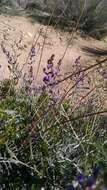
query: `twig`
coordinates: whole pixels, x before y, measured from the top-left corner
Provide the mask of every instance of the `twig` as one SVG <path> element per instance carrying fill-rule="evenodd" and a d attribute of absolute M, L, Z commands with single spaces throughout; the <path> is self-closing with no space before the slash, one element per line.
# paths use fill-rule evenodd
<path fill-rule="evenodd" d="M 74 37 L 74 35 L 77 30 L 81 19 L 83 15 L 86 3 L 86 0 L 84 0 L 84 2 L 82 10 L 80 15 L 78 19 L 75 27 L 72 33 L 71 38 L 70 38 L 68 43 L 62 56 L 61 60 L 63 60 L 63 58 L 64 58 L 71 43 Z"/>
<path fill-rule="evenodd" d="M 58 84 L 67 80 L 71 78 L 76 75 L 81 74 L 79 73 L 85 72 L 92 69 L 101 64 L 106 62 L 107 60 L 107 58 L 106 58 L 102 60 L 93 65 L 90 66 L 80 71 L 74 72 L 76 73 L 71 74 L 63 79 L 58 81 L 57 81 L 56 85 L 58 85 Z"/>
<path fill-rule="evenodd" d="M 18 165 L 22 165 L 32 170 L 34 170 L 34 168 L 25 163 L 18 160 L 12 158 L 8 159 L 0 158 L 0 163 L 12 163 Z"/>
<path fill-rule="evenodd" d="M 74 108 L 71 113 L 73 113 L 78 107 L 79 109 L 79 107 L 83 100 L 85 100 L 96 88 L 96 86 L 94 87 L 83 96 L 78 102 L 78 103 Z"/>
<path fill-rule="evenodd" d="M 42 47 L 39 61 L 36 74 L 36 80 L 39 72 L 39 70 L 40 66 L 43 54 L 43 52 L 45 45 L 46 38 L 48 30 L 49 25 L 53 16 L 54 12 L 56 8 L 57 7 L 55 7 L 52 12 L 52 13 L 48 22 L 48 25 L 47 25 L 45 33 Z"/>
<path fill-rule="evenodd" d="M 31 53 L 31 49 L 33 45 L 33 42 L 35 47 L 39 39 L 41 34 L 41 29 L 39 33 L 39 34 L 34 44 L 34 41 L 36 37 L 36 32 L 32 41 L 31 47 L 25 62 L 22 67 L 20 71 L 21 74 L 22 72 L 22 71 L 28 62 L 29 57 Z"/>
<path fill-rule="evenodd" d="M 104 110 L 102 111 L 90 113 L 84 113 L 83 115 L 72 118 L 71 117 L 70 115 L 69 118 L 71 119 L 64 121 L 60 123 L 63 124 L 74 121 L 88 117 L 94 116 L 95 115 L 106 114 L 107 112 L 107 110 Z"/>
<path fill-rule="evenodd" d="M 54 31 L 57 25 L 60 21 L 62 19 L 61 15 L 62 17 L 63 15 L 67 9 L 70 2 L 70 0 L 68 0 L 68 1 L 65 6 L 62 12 L 58 17 L 59 18 L 55 24 L 54 27 Z"/>

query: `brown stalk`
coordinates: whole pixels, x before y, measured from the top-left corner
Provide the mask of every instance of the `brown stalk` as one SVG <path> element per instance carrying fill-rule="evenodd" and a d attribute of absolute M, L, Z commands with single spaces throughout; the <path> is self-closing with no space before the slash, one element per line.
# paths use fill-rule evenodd
<path fill-rule="evenodd" d="M 97 63 L 86 68 L 80 71 L 78 71 L 74 73 L 73 73 L 61 80 L 57 81 L 57 84 L 56 85 L 60 84 L 60 83 L 65 81 L 71 78 L 76 75 L 81 74 L 79 73 L 85 72 L 94 68 L 106 62 L 107 60 L 107 58 L 106 58 L 102 60 L 97 62 Z"/>
<path fill-rule="evenodd" d="M 40 67 L 43 54 L 43 52 L 45 45 L 46 38 L 48 30 L 49 25 L 53 16 L 54 12 L 56 8 L 57 7 L 55 7 L 52 12 L 52 13 L 48 22 L 48 25 L 47 25 L 45 33 L 42 47 L 39 61 L 36 74 L 36 80 L 39 72 L 39 69 Z"/>
<path fill-rule="evenodd" d="M 74 38 L 74 35 L 77 30 L 81 19 L 83 15 L 86 3 L 86 0 L 84 0 L 84 2 L 82 10 L 80 15 L 77 21 L 75 28 L 74 28 L 72 33 L 71 38 L 70 38 L 68 43 L 62 56 L 62 57 L 61 59 L 62 61 L 65 56 L 69 47 L 72 42 Z"/>
<path fill-rule="evenodd" d="M 65 92 L 60 101 L 59 104 L 60 105 L 68 94 L 71 90 L 75 88 L 77 84 L 81 81 L 82 78 L 80 78 L 80 79 L 76 81 L 74 85 L 73 85 Z M 88 75 L 86 74 L 85 74 L 84 77 Z M 79 71 L 79 73 L 80 73 L 80 72 Z"/>
<path fill-rule="evenodd" d="M 89 113 L 84 113 L 83 115 L 72 118 L 70 117 L 72 116 L 69 116 L 69 120 L 67 120 L 60 123 L 63 124 L 74 121 L 88 117 L 95 116 L 96 115 L 107 114 L 107 110 L 101 110 L 103 111 Z"/>
<path fill-rule="evenodd" d="M 74 108 L 71 113 L 73 113 L 75 110 L 76 109 L 78 108 L 82 101 L 86 99 L 96 88 L 96 86 L 93 88 L 82 97 L 79 101 L 79 102 Z"/>
<path fill-rule="evenodd" d="M 20 71 L 20 73 L 21 73 L 25 66 L 26 65 L 27 65 L 30 55 L 31 51 L 31 49 L 33 45 L 33 43 L 35 47 L 39 39 L 41 34 L 41 29 L 37 38 L 36 41 L 35 41 L 36 35 L 36 32 L 32 41 L 31 47 L 25 62 L 22 67 Z M 35 42 L 34 44 L 34 40 Z"/>

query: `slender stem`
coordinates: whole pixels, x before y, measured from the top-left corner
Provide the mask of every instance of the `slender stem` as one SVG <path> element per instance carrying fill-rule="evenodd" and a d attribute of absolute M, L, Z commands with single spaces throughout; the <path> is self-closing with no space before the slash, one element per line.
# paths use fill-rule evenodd
<path fill-rule="evenodd" d="M 29 57 L 31 53 L 31 49 L 33 45 L 33 43 L 35 47 L 39 39 L 41 34 L 41 29 L 39 33 L 39 34 L 36 40 L 36 42 L 35 40 L 36 36 L 36 31 L 32 41 L 31 47 L 25 62 L 22 66 L 21 71 L 20 69 L 20 74 L 24 68 L 27 64 L 29 59 Z M 33 42 L 35 41 L 35 43 Z"/>
<path fill-rule="evenodd" d="M 107 110 L 103 110 L 103 111 L 88 113 L 84 113 L 83 115 L 72 118 L 71 117 L 70 115 L 69 118 L 71 119 L 61 122 L 63 124 L 67 123 L 71 121 L 71 122 L 74 121 L 88 117 L 94 116 L 94 115 L 107 114 Z"/>
<path fill-rule="evenodd" d="M 39 72 L 39 70 L 41 63 L 42 58 L 45 45 L 46 38 L 48 30 L 48 28 L 50 24 L 52 18 L 55 10 L 56 9 L 56 5 L 55 7 L 52 12 L 52 13 L 48 22 L 48 25 L 47 25 L 45 33 L 42 47 L 39 61 L 36 74 L 36 80 Z"/>
<path fill-rule="evenodd" d="M 107 60 L 107 58 L 106 58 L 101 61 L 99 61 L 95 64 L 83 69 L 83 70 L 75 72 L 76 73 L 73 73 L 61 80 L 57 81 L 56 85 L 57 85 L 73 77 L 74 76 L 83 72 L 85 72 L 94 68 L 106 62 Z"/>
<path fill-rule="evenodd" d="M 74 38 L 74 35 L 77 30 L 81 19 L 83 15 L 86 3 L 86 0 L 84 0 L 84 2 L 82 10 L 80 15 L 78 19 L 75 27 L 72 33 L 71 38 L 70 38 L 68 43 L 62 56 L 61 60 L 63 60 L 63 59 L 65 56 L 70 45 Z"/>

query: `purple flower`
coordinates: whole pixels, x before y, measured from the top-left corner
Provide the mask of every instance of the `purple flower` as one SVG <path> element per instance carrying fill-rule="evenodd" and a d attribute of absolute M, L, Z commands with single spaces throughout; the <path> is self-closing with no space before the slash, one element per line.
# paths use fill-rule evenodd
<path fill-rule="evenodd" d="M 105 79 L 107 79 L 107 72 L 103 70 L 101 73 L 102 77 Z"/>
<path fill-rule="evenodd" d="M 35 56 L 36 53 L 35 48 L 36 47 L 32 47 L 31 50 L 31 57 Z"/>
<path fill-rule="evenodd" d="M 101 190 L 107 190 L 107 187 L 105 187 Z"/>
<path fill-rule="evenodd" d="M 85 176 L 83 174 L 79 174 L 76 179 L 80 184 L 84 182 L 85 180 Z"/>
<path fill-rule="evenodd" d="M 100 173 L 100 167 L 97 165 L 95 165 L 93 169 L 93 175 L 96 179 Z"/>
<path fill-rule="evenodd" d="M 96 182 L 96 180 L 94 176 L 89 176 L 87 180 L 87 187 L 92 187 Z"/>
<path fill-rule="evenodd" d="M 8 62 L 10 64 L 12 64 L 12 57 L 10 55 Z"/>
<path fill-rule="evenodd" d="M 54 68 L 53 71 L 54 77 L 56 77 L 60 71 L 58 68 Z"/>
<path fill-rule="evenodd" d="M 50 63 L 47 64 L 47 69 L 52 69 L 53 65 L 52 63 L 48 64 Z"/>
<path fill-rule="evenodd" d="M 80 56 L 75 60 L 75 64 L 79 64 L 80 62 L 81 56 Z"/>
<path fill-rule="evenodd" d="M 36 54 L 36 50 L 34 46 L 31 48 L 31 49 L 29 57 L 28 64 L 31 65 L 34 63 Z"/>
<path fill-rule="evenodd" d="M 48 75 L 46 75 L 43 79 L 44 83 L 46 84 L 50 82 L 51 81 L 51 77 Z"/>
<path fill-rule="evenodd" d="M 36 51 L 35 47 L 33 47 L 31 48 L 30 57 L 30 61 L 34 56 L 35 58 L 36 52 Z"/>
<path fill-rule="evenodd" d="M 6 49 L 3 47 L 2 46 L 3 53 L 6 54 Z"/>
<path fill-rule="evenodd" d="M 57 64 L 58 66 L 59 67 L 60 67 L 62 63 L 62 59 L 60 59 Z"/>
<path fill-rule="evenodd" d="M 58 63 L 56 67 L 55 67 L 53 62 L 54 60 L 55 55 L 53 55 L 49 58 L 51 59 L 48 59 L 46 68 L 43 68 L 44 75 L 43 80 L 43 81 L 45 84 L 45 88 L 49 94 L 50 96 L 50 104 L 53 105 L 51 104 L 56 104 L 58 102 L 59 98 L 59 93 L 57 88 L 55 88 L 55 87 L 57 83 L 57 77 L 59 77 L 60 68 L 61 62 L 61 60 L 59 60 L 59 65 Z"/>

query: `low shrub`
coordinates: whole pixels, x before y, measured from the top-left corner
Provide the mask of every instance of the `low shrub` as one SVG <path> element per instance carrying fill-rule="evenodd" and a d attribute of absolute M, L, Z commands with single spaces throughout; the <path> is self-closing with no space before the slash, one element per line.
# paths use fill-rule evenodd
<path fill-rule="evenodd" d="M 79 56 L 72 65 L 72 72 L 63 78 L 61 74 L 61 69 L 62 59 L 58 60 L 55 65 L 55 56 L 53 53 L 47 61 L 47 65 L 43 70 L 43 80 L 40 86 L 35 85 L 36 78 L 39 71 L 39 66 L 35 77 L 33 65 L 35 63 L 36 53 L 36 42 L 33 43 L 26 61 L 21 68 L 19 67 L 18 60 L 22 52 L 23 42 L 22 44 L 23 38 L 17 39 L 13 44 L 9 42 L 9 36 L 4 33 L 1 45 L 2 51 L 6 57 L 8 66 L 11 76 L 10 80 L 1 81 L 0 86 L 0 188 L 8 190 L 14 189 L 39 190 L 45 189 L 48 190 L 59 190 L 63 189 L 67 190 L 88 189 L 104 189 L 106 186 L 107 158 L 107 134 L 106 132 L 107 112 L 104 108 L 102 102 L 103 95 L 99 96 L 100 88 L 103 92 L 103 85 L 105 78 L 101 72 L 103 68 L 100 63 L 84 68 L 81 62 L 81 57 Z M 70 83 L 69 89 L 62 91 L 60 87 L 61 83 L 68 80 Z M 94 72 L 98 74 L 97 86 L 91 78 L 90 69 L 92 74 Z M 29 68 L 25 73 L 23 69 L 25 65 Z M 21 82 L 20 89 L 17 85 Z"/>

